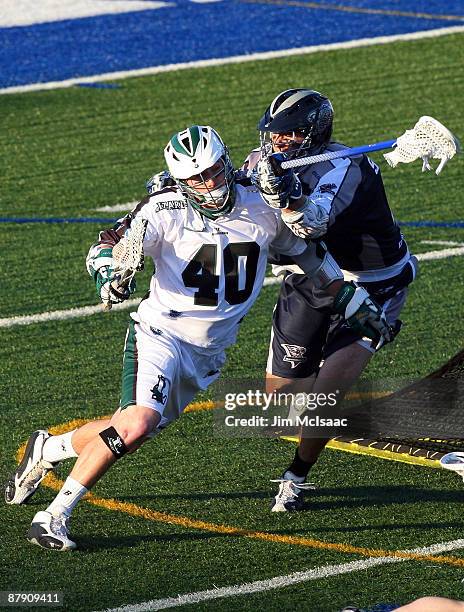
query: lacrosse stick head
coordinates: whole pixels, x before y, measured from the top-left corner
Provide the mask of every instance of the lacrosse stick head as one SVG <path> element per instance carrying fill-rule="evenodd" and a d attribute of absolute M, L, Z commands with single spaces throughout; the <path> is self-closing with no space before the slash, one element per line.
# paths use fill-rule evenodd
<path fill-rule="evenodd" d="M 116 278 L 111 282 L 111 286 L 116 294 L 129 294 L 135 289 L 131 288 L 131 284 L 136 272 L 144 269 L 144 265 L 143 242 L 148 222 L 146 219 L 136 218 L 131 221 L 130 226 L 123 237 L 113 248 L 112 255 L 113 263 L 112 267 Z M 112 306 L 111 302 L 109 301 L 103 304 L 104 310 L 110 310 Z"/>
<path fill-rule="evenodd" d="M 135 218 L 131 223 L 123 238 L 113 247 L 112 255 L 113 259 L 113 270 L 120 272 L 125 272 L 128 270 L 136 272 L 144 269 L 143 241 L 145 234 L 148 221 L 140 218 Z"/>
<path fill-rule="evenodd" d="M 452 452 L 444 455 L 440 460 L 440 465 L 444 468 L 455 472 L 464 479 L 464 452 Z"/>
<path fill-rule="evenodd" d="M 461 147 L 459 141 L 447 128 L 434 118 L 429 116 L 422 116 L 417 122 L 412 130 L 408 130 L 396 140 L 396 145 L 393 151 L 383 155 L 390 166 L 394 167 L 399 163 L 410 163 L 420 158 L 423 160 L 423 171 L 432 169 L 430 162 L 431 159 L 439 159 L 440 163 L 434 172 L 438 175 L 448 161 L 461 151 Z"/>

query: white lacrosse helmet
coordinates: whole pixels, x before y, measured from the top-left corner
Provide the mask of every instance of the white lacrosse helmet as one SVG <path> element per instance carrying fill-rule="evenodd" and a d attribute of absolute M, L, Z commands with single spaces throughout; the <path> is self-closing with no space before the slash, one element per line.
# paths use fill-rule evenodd
<path fill-rule="evenodd" d="M 230 212 L 234 204 L 235 194 L 234 168 L 227 148 L 217 132 L 212 127 L 195 125 L 173 135 L 164 150 L 165 159 L 170 173 L 191 205 L 203 215 L 209 218 L 217 218 Z M 202 175 L 215 165 L 219 165 L 213 177 L 215 178 L 222 174 L 225 175 L 221 184 L 209 189 L 206 183 L 212 174 Z M 195 179 L 196 185 L 187 184 L 186 179 Z M 217 164 L 220 160 L 221 164 Z"/>

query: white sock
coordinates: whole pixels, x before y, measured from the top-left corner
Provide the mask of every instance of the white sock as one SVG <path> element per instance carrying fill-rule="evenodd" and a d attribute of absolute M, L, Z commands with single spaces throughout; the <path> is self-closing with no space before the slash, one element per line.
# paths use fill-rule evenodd
<path fill-rule="evenodd" d="M 45 441 L 43 448 L 43 460 L 53 463 L 66 459 L 78 456 L 73 447 L 71 441 L 72 435 L 77 430 L 74 430 L 61 435 L 52 436 Z"/>
<path fill-rule="evenodd" d="M 61 490 L 46 510 L 52 514 L 56 515 L 64 513 L 69 516 L 80 499 L 87 493 L 88 489 L 77 481 L 70 477 L 68 477 L 65 482 Z"/>

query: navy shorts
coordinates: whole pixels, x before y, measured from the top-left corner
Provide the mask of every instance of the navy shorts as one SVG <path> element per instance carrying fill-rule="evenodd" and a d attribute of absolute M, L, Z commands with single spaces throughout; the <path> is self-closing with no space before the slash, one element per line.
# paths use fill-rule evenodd
<path fill-rule="evenodd" d="M 322 290 L 316 289 L 312 281 L 304 275 L 291 273 L 282 282 L 279 298 L 273 313 L 273 322 L 267 368 L 267 372 L 280 377 L 289 378 L 305 378 L 319 371 L 321 361 L 337 351 L 356 342 L 364 346 L 368 350 L 375 353 L 374 342 L 362 338 L 350 328 L 342 316 L 333 313 L 331 306 L 334 298 Z M 415 262 L 410 261 L 397 276 L 381 281 L 358 284 L 366 288 L 375 301 L 384 308 L 388 323 L 394 327 L 406 299 L 408 285 L 414 280 L 416 272 Z"/>

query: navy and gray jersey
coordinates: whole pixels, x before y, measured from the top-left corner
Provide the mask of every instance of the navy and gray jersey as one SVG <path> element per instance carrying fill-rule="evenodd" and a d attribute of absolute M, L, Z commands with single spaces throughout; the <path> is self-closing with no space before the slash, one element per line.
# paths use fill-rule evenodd
<path fill-rule="evenodd" d="M 329 250 L 345 274 L 345 278 L 361 281 L 382 280 L 397 275 L 408 261 L 410 257 L 407 245 L 389 207 L 379 167 L 365 155 L 360 155 L 321 162 L 294 169 L 302 183 L 303 193 L 309 197 L 314 205 L 323 207 L 329 216 L 327 231 L 322 237 Z M 254 150 L 248 158 L 243 167 L 249 170 L 253 168 L 259 159 L 259 150 Z M 341 150 L 346 147 L 338 143 L 331 142 L 324 151 L 334 151 Z"/>

